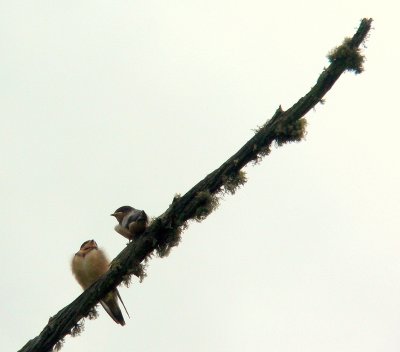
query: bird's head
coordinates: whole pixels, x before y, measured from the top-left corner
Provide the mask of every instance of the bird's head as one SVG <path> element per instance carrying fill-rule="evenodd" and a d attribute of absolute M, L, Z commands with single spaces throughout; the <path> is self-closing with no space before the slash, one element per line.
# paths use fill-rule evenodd
<path fill-rule="evenodd" d="M 84 256 L 85 255 L 89 252 L 94 249 L 98 249 L 97 242 L 96 244 L 95 240 L 87 240 L 82 244 L 80 248 L 79 253 Z"/>
<path fill-rule="evenodd" d="M 121 223 L 125 215 L 134 210 L 134 208 L 130 206 L 122 206 L 115 210 L 114 213 L 110 214 L 110 215 L 115 217 L 119 223 Z"/>

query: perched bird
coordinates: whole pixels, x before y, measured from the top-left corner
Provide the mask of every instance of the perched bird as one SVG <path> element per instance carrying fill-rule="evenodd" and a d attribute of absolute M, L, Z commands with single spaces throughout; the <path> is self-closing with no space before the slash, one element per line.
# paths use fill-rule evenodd
<path fill-rule="evenodd" d="M 80 249 L 74 256 L 71 263 L 72 272 L 78 282 L 84 290 L 90 286 L 101 276 L 109 270 L 109 263 L 103 251 L 98 248 L 97 243 L 93 240 L 88 240 L 81 245 Z M 129 318 L 129 315 L 116 287 L 115 289 L 108 293 L 100 302 L 103 307 L 115 322 L 123 326 L 125 323 L 124 319 L 118 304 L 118 297 L 121 302 Z"/>
<path fill-rule="evenodd" d="M 122 206 L 116 210 L 111 216 L 113 216 L 117 219 L 118 223 L 115 227 L 116 232 L 127 238 L 131 240 L 145 231 L 148 225 L 148 216 L 143 210 L 139 210 L 134 208 L 130 206 Z"/>

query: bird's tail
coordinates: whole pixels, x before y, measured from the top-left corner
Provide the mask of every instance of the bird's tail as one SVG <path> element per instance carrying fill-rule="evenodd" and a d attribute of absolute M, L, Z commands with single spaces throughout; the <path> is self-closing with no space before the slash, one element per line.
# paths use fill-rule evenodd
<path fill-rule="evenodd" d="M 116 288 L 115 290 L 117 295 L 124 308 L 125 311 L 129 318 L 130 318 L 130 316 L 122 299 L 120 295 L 118 290 Z"/>

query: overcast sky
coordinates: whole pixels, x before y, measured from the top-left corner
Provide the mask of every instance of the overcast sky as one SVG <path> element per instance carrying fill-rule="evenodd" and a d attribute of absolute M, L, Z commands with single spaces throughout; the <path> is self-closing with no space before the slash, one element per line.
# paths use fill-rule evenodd
<path fill-rule="evenodd" d="M 0 59 L 1 239 L 3 265 L 0 315 L 1 351 L 16 351 L 40 332 L 50 318 L 82 292 L 70 271 L 70 259 L 85 240 L 95 239 L 112 260 L 125 246 L 126 240 L 114 232 L 115 219 L 109 216 L 118 206 L 130 204 L 156 217 L 166 210 L 175 193 L 184 193 L 218 166 L 254 135 L 252 130 L 269 119 L 280 104 L 286 109 L 308 92 L 327 63 L 326 53 L 356 31 L 362 17 L 374 17 L 374 28 L 366 44 L 365 72 L 357 76 L 347 72 L 326 96 L 326 103 L 308 114 L 308 133 L 305 141 L 275 149 L 260 165 L 247 167 L 248 183 L 233 196 L 226 196 L 218 209 L 201 224 L 193 223 L 168 258 L 151 260 L 146 281 L 119 289 L 131 314 L 125 327 L 117 326 L 100 307 L 98 319 L 85 323 L 85 331 L 77 338 L 66 337 L 63 352 L 120 351 L 166 352 L 193 351 L 356 352 L 400 351 L 400 221 L 399 112 L 399 6 L 397 1 L 258 1 L 254 0 L 128 1 L 33 1 L 0 1 Z"/>

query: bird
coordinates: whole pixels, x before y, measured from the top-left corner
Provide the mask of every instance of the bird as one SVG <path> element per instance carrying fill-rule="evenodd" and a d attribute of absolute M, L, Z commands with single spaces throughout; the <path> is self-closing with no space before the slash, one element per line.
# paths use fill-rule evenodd
<path fill-rule="evenodd" d="M 117 219 L 118 223 L 115 227 L 115 231 L 131 241 L 136 237 L 141 234 L 145 231 L 148 225 L 149 221 L 148 217 L 144 210 L 139 210 L 134 208 L 130 206 L 122 206 L 115 210 L 111 215 Z"/>
<path fill-rule="evenodd" d="M 105 273 L 109 270 L 109 262 L 104 252 L 100 249 L 98 247 L 97 243 L 92 239 L 84 242 L 81 246 L 79 251 L 73 256 L 71 263 L 71 269 L 76 279 L 83 289 L 85 290 L 101 277 Z M 118 303 L 118 299 L 120 300 L 129 318 L 129 314 L 116 287 L 106 295 L 100 302 L 103 307 L 113 320 L 118 324 L 123 326 L 126 324 Z"/>

